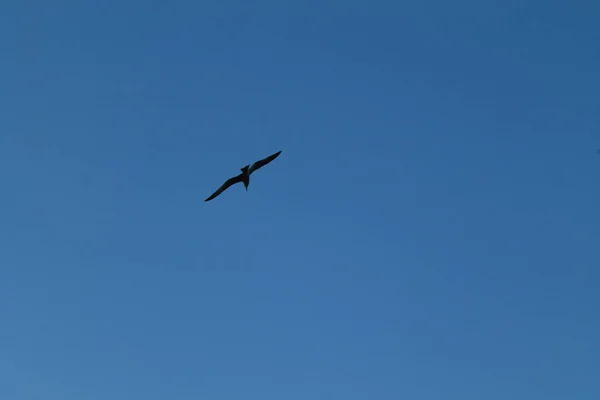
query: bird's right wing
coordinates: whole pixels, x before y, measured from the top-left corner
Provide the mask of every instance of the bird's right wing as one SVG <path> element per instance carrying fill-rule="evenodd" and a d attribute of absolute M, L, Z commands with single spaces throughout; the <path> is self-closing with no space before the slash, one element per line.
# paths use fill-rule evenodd
<path fill-rule="evenodd" d="M 229 179 L 218 189 L 210 196 L 206 199 L 205 198 L 205 202 L 213 199 L 219 195 L 225 190 L 234 184 L 242 181 L 242 176 L 240 173 L 240 175 L 233 177 Z"/>

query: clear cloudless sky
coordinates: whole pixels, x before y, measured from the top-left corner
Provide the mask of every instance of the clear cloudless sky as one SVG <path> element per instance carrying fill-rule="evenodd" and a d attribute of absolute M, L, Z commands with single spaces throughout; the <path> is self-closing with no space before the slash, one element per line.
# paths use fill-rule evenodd
<path fill-rule="evenodd" d="M 600 396 L 600 155 L 600 4 L 596 1 L 513 0 L 303 1 L 192 0 L 172 1 L 6 0 L 0 6 L 0 400 L 318 399 L 597 400 Z M 239 184 L 209 203 L 202 201 L 241 167 L 282 149 L 282 156 L 253 176 L 248 192 Z"/>

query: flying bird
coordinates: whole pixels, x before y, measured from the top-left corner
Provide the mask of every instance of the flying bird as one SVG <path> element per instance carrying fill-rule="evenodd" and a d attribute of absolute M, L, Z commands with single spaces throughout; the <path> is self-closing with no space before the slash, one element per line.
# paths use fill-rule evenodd
<path fill-rule="evenodd" d="M 213 199 L 219 195 L 228 188 L 234 184 L 242 182 L 247 190 L 250 180 L 250 175 L 257 170 L 266 165 L 272 161 L 279 156 L 282 151 L 280 151 L 269 156 L 256 162 L 251 165 L 247 165 L 240 169 L 242 173 L 227 180 L 220 188 L 215 191 L 212 195 L 205 199 L 205 202 Z"/>

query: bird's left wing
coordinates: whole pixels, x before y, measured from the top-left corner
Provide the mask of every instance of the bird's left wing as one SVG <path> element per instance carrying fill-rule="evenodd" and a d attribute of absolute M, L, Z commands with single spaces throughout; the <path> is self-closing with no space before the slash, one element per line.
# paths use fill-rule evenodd
<path fill-rule="evenodd" d="M 282 151 L 280 149 L 280 151 L 269 156 L 263 159 L 256 162 L 250 167 L 249 172 L 250 174 L 255 171 L 274 160 L 276 158 L 277 158 Z"/>

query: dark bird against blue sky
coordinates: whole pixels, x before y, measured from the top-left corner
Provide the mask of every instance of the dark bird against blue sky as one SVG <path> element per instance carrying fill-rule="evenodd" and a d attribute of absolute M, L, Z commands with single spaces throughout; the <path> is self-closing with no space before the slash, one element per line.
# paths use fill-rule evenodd
<path fill-rule="evenodd" d="M 256 162 L 251 165 L 247 165 L 241 168 L 242 173 L 229 179 L 218 189 L 204 201 L 210 201 L 216 197 L 232 185 L 237 183 L 242 182 L 247 190 L 250 180 L 250 175 L 255 171 L 259 169 L 272 161 L 279 156 L 282 151 L 281 150 L 269 156 Z"/>

